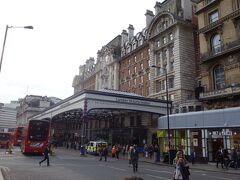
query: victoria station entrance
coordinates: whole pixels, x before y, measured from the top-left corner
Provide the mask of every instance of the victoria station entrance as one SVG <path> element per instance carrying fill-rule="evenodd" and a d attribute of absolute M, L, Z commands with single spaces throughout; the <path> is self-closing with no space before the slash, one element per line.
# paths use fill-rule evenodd
<path fill-rule="evenodd" d="M 145 144 L 151 144 L 156 140 L 154 134 L 156 134 L 158 124 L 157 124 L 159 116 L 165 115 L 167 111 L 167 105 L 165 100 L 152 99 L 137 95 L 124 92 L 109 90 L 95 91 L 89 90 L 85 90 L 68 98 L 55 105 L 55 106 L 40 113 L 30 119 L 50 119 L 51 123 L 51 135 L 53 140 L 60 146 L 65 146 L 75 148 L 79 146 L 79 144 L 84 144 L 91 140 L 102 140 L 107 141 L 110 145 L 121 144 L 119 145 L 132 144 L 137 144 L 142 147 Z"/>

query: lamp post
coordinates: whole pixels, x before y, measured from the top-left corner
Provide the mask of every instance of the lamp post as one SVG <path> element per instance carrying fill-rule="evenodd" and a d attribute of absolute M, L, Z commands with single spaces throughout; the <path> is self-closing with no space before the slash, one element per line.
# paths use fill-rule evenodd
<path fill-rule="evenodd" d="M 168 140 L 168 163 L 171 164 L 170 147 L 171 147 L 170 138 L 170 130 L 169 115 L 169 100 L 168 85 L 168 81 L 167 70 L 165 67 L 164 71 L 165 69 L 165 73 L 166 89 L 166 93 L 167 109 L 167 124 Z M 161 68 L 161 67 L 154 65 L 153 65 L 150 67 L 157 68 Z"/>
<path fill-rule="evenodd" d="M 22 28 L 29 29 L 33 29 L 33 26 L 10 26 L 6 25 L 6 27 L 4 39 L 3 44 L 1 57 L 0 64 L 0 71 L 1 73 L 1 68 L 3 59 L 4 51 L 6 42 L 7 34 L 9 28 Z"/>

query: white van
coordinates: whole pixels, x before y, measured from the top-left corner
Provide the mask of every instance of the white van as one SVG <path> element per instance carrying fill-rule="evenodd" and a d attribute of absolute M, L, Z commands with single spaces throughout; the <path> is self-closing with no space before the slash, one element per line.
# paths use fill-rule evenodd
<path fill-rule="evenodd" d="M 99 155 L 99 149 L 104 148 L 108 146 L 107 142 L 103 141 L 91 141 L 87 144 L 86 151 L 86 152 L 90 154 Z"/>

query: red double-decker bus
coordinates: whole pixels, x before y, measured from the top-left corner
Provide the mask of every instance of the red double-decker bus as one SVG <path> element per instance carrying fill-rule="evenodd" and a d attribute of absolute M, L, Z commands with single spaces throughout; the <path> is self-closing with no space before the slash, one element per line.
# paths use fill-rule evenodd
<path fill-rule="evenodd" d="M 22 153 L 26 154 L 27 153 L 32 153 L 41 154 L 43 153 L 45 148 L 48 144 L 49 131 L 50 125 L 49 121 L 43 120 L 30 120 L 27 127 L 25 128 L 24 135 L 21 145 L 21 149 Z"/>
<path fill-rule="evenodd" d="M 13 134 L 13 142 L 14 146 L 20 146 L 23 138 L 24 127 L 22 126 L 17 126 L 15 129 L 14 133 Z"/>

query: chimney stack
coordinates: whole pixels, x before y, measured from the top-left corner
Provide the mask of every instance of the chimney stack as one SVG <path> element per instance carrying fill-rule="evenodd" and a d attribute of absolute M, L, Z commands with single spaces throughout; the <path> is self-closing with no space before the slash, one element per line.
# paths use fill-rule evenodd
<path fill-rule="evenodd" d="M 160 2 L 156 2 L 155 7 L 154 5 L 155 11 L 155 15 L 156 15 L 162 11 L 161 9 L 162 7 Z"/>
<path fill-rule="evenodd" d="M 134 35 L 134 29 L 133 25 L 129 24 L 128 31 L 128 38 L 129 42 L 130 40 Z"/>
<path fill-rule="evenodd" d="M 126 30 L 122 30 L 121 37 L 121 46 L 123 47 L 126 42 L 127 42 L 128 38 L 128 34 Z"/>
<path fill-rule="evenodd" d="M 147 10 L 145 15 L 146 19 L 146 28 L 149 26 L 151 22 L 154 17 L 154 15 L 152 11 L 148 10 Z"/>

